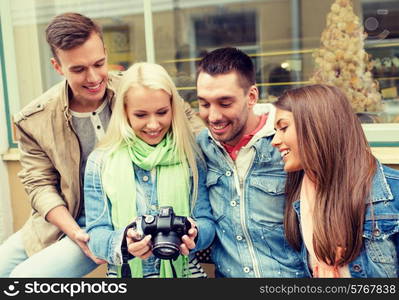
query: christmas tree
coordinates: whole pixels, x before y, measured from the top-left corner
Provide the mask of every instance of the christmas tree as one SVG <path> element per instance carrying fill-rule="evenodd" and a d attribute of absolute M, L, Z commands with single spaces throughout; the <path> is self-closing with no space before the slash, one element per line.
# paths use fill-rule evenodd
<path fill-rule="evenodd" d="M 381 110 L 382 97 L 378 90 L 378 82 L 374 80 L 371 72 L 372 65 L 367 54 L 364 49 L 364 41 L 367 36 L 359 19 L 354 13 L 352 4 L 350 0 L 337 0 L 331 5 L 331 10 L 327 16 L 327 27 L 323 32 L 321 38 L 321 47 L 313 55 L 316 67 L 313 75 L 310 81 L 313 83 L 321 83 L 333 85 L 340 88 L 347 96 L 356 112 L 375 112 Z"/>

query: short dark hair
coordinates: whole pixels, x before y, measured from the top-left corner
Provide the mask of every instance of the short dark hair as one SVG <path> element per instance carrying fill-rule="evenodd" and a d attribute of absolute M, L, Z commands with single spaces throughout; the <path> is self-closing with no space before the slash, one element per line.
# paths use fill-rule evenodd
<path fill-rule="evenodd" d="M 250 57 L 239 49 L 232 47 L 226 47 L 217 49 L 205 55 L 199 63 L 197 70 L 197 80 L 199 74 L 203 72 L 213 76 L 223 74 L 229 73 L 233 71 L 237 72 L 239 79 L 239 83 L 245 91 L 246 90 L 256 83 L 255 76 L 255 72 L 254 65 Z"/>
<path fill-rule="evenodd" d="M 59 49 L 64 50 L 72 49 L 85 43 L 93 32 L 99 35 L 99 36 L 103 42 L 102 30 L 99 25 L 89 18 L 78 13 L 64 13 L 54 17 L 47 27 L 46 30 L 46 39 L 51 48 L 52 53 L 59 63 L 56 51 Z"/>

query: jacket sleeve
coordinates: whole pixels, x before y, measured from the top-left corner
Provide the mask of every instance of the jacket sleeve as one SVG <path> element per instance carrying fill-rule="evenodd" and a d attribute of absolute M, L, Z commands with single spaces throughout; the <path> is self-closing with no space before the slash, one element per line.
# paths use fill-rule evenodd
<path fill-rule="evenodd" d="M 396 253 L 397 261 L 399 261 L 399 233 L 396 233 L 394 236 L 394 242 L 396 250 Z"/>
<path fill-rule="evenodd" d="M 90 237 L 88 244 L 90 251 L 97 257 L 105 260 L 109 263 L 115 265 L 121 265 L 122 261 L 121 254 L 121 246 L 124 230 L 114 230 L 111 215 L 111 205 L 103 189 L 101 178 L 101 172 L 102 158 L 96 150 L 89 155 L 87 162 L 85 171 L 84 184 L 85 213 L 86 217 L 86 230 Z"/>
<path fill-rule="evenodd" d="M 199 179 L 198 186 L 198 196 L 194 206 L 193 213 L 193 219 L 195 220 L 198 230 L 198 236 L 196 243 L 196 247 L 190 252 L 194 252 L 205 249 L 211 245 L 214 239 L 215 235 L 215 221 L 213 215 L 212 210 L 209 199 L 208 192 L 206 184 L 206 169 L 205 162 L 199 162 L 197 163 Z"/>
<path fill-rule="evenodd" d="M 20 161 L 22 168 L 18 175 L 28 195 L 32 208 L 45 218 L 48 212 L 54 208 L 62 205 L 66 206 L 65 202 L 59 192 L 59 175 L 57 171 L 54 167 L 50 159 L 35 139 L 26 132 L 23 129 L 18 123 L 16 123 L 17 135 L 17 139 L 19 143 L 20 157 Z"/>

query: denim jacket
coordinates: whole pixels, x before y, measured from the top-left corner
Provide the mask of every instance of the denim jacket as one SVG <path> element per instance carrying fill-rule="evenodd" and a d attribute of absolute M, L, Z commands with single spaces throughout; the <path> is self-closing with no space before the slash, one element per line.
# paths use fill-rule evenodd
<path fill-rule="evenodd" d="M 216 276 L 225 277 L 305 277 L 304 266 L 300 259 L 299 252 L 294 251 L 289 245 L 285 238 L 283 227 L 285 175 L 279 152 L 270 145 L 274 133 L 273 126 L 273 119 L 269 117 L 263 129 L 250 141 L 248 145 L 242 148 L 236 161 L 240 158 L 241 152 L 252 151 L 251 162 L 245 176 L 240 176 L 240 171 L 222 146 L 214 140 L 208 130 L 202 131 L 196 139 L 206 158 L 208 170 L 206 183 L 209 193 L 209 199 L 215 219 L 217 238 L 212 248 L 212 258 L 216 268 Z M 199 227 L 200 232 L 204 229 Z"/>
<path fill-rule="evenodd" d="M 99 150 L 95 150 L 89 155 L 85 172 L 84 189 L 86 221 L 86 229 L 90 237 L 88 245 L 93 254 L 99 258 L 106 260 L 111 265 L 110 270 L 115 270 L 114 265 L 121 265 L 122 262 L 120 250 L 124 229 L 118 230 L 114 230 L 111 217 L 111 204 L 104 191 L 101 180 L 102 169 L 106 156 L 106 152 Z M 206 177 L 206 170 L 198 164 L 199 179 L 198 190 L 198 197 L 195 204 L 192 217 L 195 221 L 198 227 L 207 228 L 198 235 L 196 243 L 196 249 L 200 250 L 209 246 L 215 234 L 214 223 L 205 183 Z M 156 174 L 133 165 L 135 173 L 136 187 L 136 198 L 137 216 L 147 214 L 158 215 L 158 206 L 156 186 Z M 146 276 L 154 273 L 159 272 L 160 260 L 152 256 L 146 260 L 143 260 L 143 275 Z"/>
<path fill-rule="evenodd" d="M 348 264 L 351 277 L 357 278 L 380 277 L 399 277 L 399 266 L 398 262 L 399 252 L 399 171 L 384 166 L 378 162 L 376 174 L 374 176 L 372 185 L 371 198 L 372 205 L 367 205 L 364 225 L 363 230 L 363 245 L 359 256 Z M 308 264 L 308 254 L 305 246 L 302 242 L 302 248 L 301 253 L 303 261 L 307 265 L 308 276 L 311 276 Z M 292 203 L 300 221 L 300 201 Z"/>

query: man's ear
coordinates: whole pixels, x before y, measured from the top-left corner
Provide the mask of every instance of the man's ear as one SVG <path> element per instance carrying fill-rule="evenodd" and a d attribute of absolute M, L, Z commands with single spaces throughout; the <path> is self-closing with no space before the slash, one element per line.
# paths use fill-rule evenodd
<path fill-rule="evenodd" d="M 62 76 L 64 76 L 64 71 L 63 73 L 62 68 L 59 62 L 53 57 L 54 58 L 50 58 L 52 59 L 50 60 L 52 65 L 56 72 Z"/>
<path fill-rule="evenodd" d="M 257 103 L 259 95 L 258 87 L 257 89 L 256 85 L 252 85 L 249 89 L 248 94 L 248 106 L 250 107 L 252 107 Z"/>

